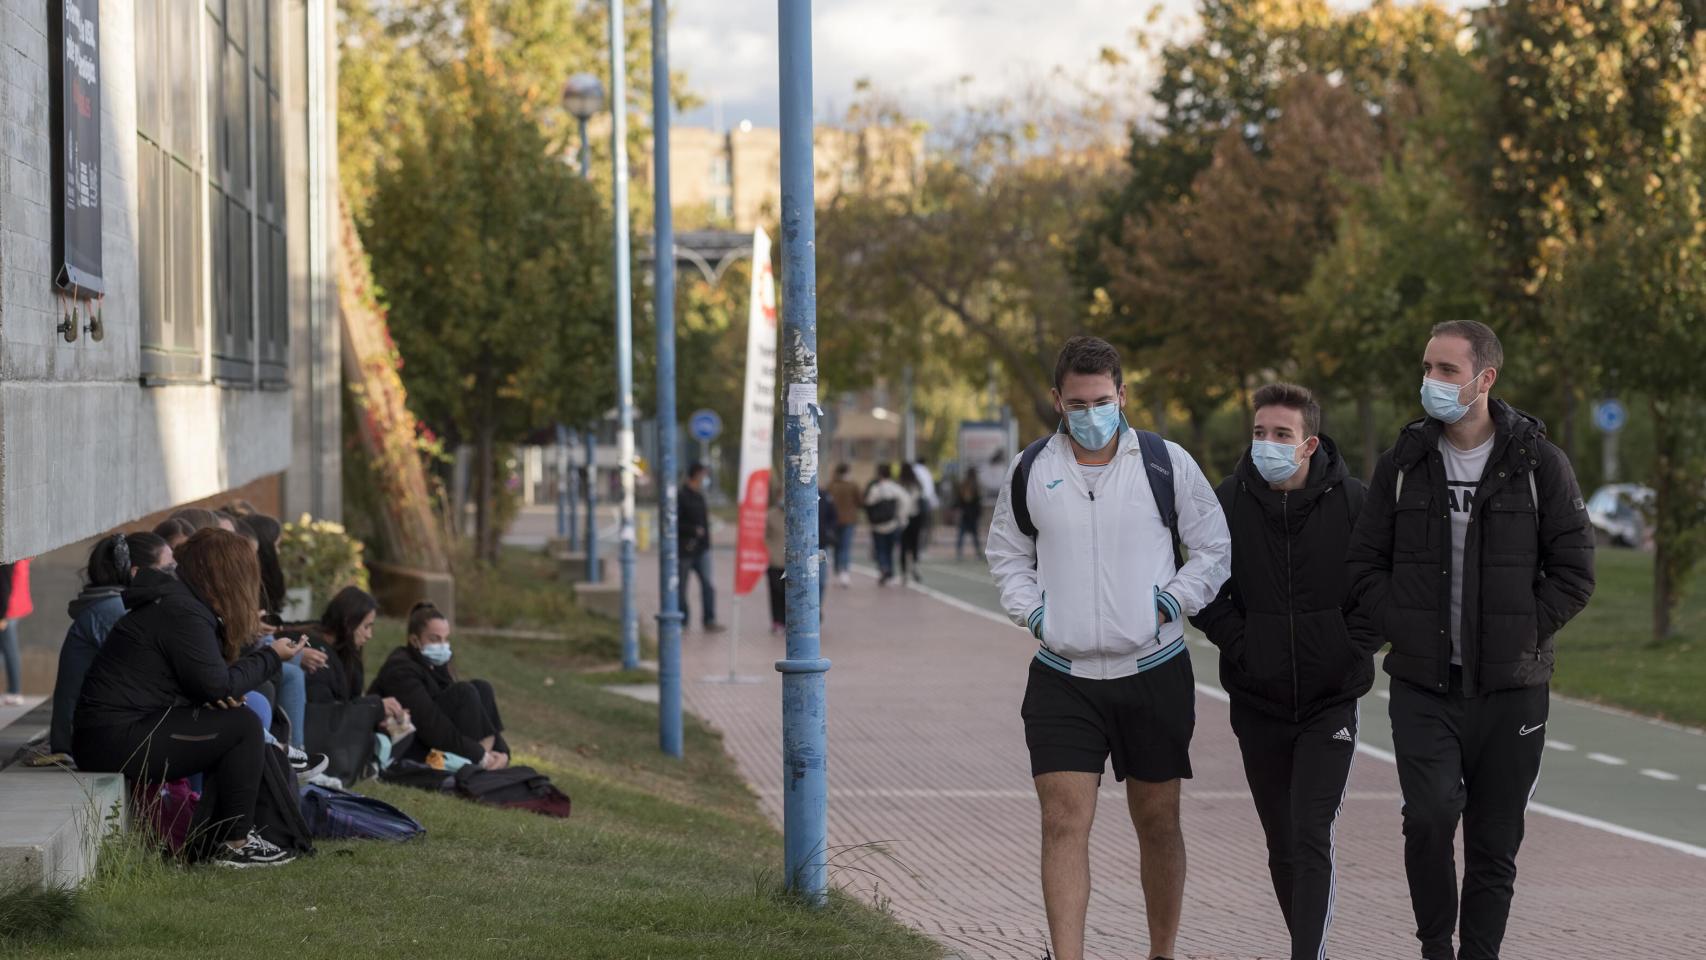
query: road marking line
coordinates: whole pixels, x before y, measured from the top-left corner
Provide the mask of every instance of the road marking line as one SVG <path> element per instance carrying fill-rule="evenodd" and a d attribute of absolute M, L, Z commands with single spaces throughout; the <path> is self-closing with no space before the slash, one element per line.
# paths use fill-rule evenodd
<path fill-rule="evenodd" d="M 1545 743 L 1545 747 L 1565 752 L 1574 752 L 1577 748 L 1572 744 L 1561 741 L 1550 740 Z"/>
<path fill-rule="evenodd" d="M 1635 840 L 1706 860 L 1706 848 L 1633 829 L 1545 804 L 1531 801 L 1527 808 L 1533 812 L 1628 839 Z M 913 585 L 913 589 L 956 608 L 1002 623 L 1012 625 L 1007 618 L 931 589 Z M 1359 742 L 1356 747 L 1359 752 L 1395 765 L 1397 757 L 1391 752 Z M 1217 686 L 1199 682 L 1195 685 L 1198 692 L 1222 702 L 1229 702 L 1229 696 Z M 1627 765 L 1626 759 L 1599 753 L 1588 753 L 1587 758 L 1613 766 Z M 874 575 L 870 568 L 855 569 L 868 576 Z M 1706 784 L 1701 784 L 1698 789 L 1706 792 Z"/>
<path fill-rule="evenodd" d="M 1676 781 L 1681 778 L 1676 774 L 1661 770 L 1649 768 L 1645 768 L 1639 771 L 1641 775 L 1657 780 L 1668 782 Z"/>

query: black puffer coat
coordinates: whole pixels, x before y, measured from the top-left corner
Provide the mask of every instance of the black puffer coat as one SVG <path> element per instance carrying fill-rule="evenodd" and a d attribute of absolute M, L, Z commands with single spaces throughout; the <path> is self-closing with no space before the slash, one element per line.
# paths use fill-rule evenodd
<path fill-rule="evenodd" d="M 1354 700 L 1370 689 L 1373 677 L 1370 637 L 1354 642 L 1342 611 L 1350 583 L 1345 559 L 1352 530 L 1364 496 L 1361 483 L 1349 475 L 1332 439 L 1322 434 L 1303 489 L 1277 492 L 1260 476 L 1246 451 L 1234 474 L 1216 488 L 1232 537 L 1232 574 L 1213 603 L 1190 620 L 1221 649 L 1220 680 L 1231 697 L 1272 716 L 1294 721 L 1304 719 L 1331 705 Z"/>
<path fill-rule="evenodd" d="M 1497 434 L 1474 502 L 1464 548 L 1461 644 L 1465 695 L 1542 685 L 1550 680 L 1554 664 L 1554 634 L 1585 606 L 1594 589 L 1593 538 L 1585 507 L 1568 458 L 1545 438 L 1544 423 L 1496 399 L 1489 406 Z M 1377 465 L 1365 509 L 1352 539 L 1351 562 L 1355 608 L 1392 647 L 1384 663 L 1388 674 L 1436 691 L 1448 690 L 1451 649 L 1452 535 L 1443 458 L 1438 447 L 1444 424 L 1427 417 L 1408 424 Z"/>
<path fill-rule="evenodd" d="M 279 673 L 281 662 L 268 646 L 256 647 L 228 665 L 222 653 L 223 622 L 186 584 L 167 574 L 145 569 L 122 595 L 129 612 L 114 624 L 86 676 L 73 718 L 78 731 L 134 722 L 175 707 L 196 706 L 229 698 L 239 698 Z"/>

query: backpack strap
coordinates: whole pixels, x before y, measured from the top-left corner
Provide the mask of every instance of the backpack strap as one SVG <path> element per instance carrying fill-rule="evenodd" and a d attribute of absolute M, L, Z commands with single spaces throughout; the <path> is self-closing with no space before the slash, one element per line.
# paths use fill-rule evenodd
<path fill-rule="evenodd" d="M 1021 455 L 1018 465 L 1011 478 L 1010 503 L 1016 525 L 1025 535 L 1034 539 L 1038 533 L 1028 509 L 1027 497 L 1028 477 L 1034 462 L 1052 438 L 1052 434 L 1034 441 L 1025 448 Z"/>
<path fill-rule="evenodd" d="M 1183 551 L 1178 525 L 1173 465 L 1164 440 L 1160 435 L 1150 431 L 1136 430 L 1141 454 L 1159 515 L 1170 531 L 1176 570 L 1183 567 Z"/>

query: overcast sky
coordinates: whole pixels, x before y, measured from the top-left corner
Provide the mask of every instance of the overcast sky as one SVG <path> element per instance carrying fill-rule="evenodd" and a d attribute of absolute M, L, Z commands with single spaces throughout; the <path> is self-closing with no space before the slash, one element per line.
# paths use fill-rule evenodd
<path fill-rule="evenodd" d="M 814 7 L 814 100 L 819 121 L 832 119 L 846 109 L 856 80 L 868 76 L 882 89 L 906 97 L 913 108 L 927 108 L 932 95 L 966 74 L 974 78 L 974 90 L 993 94 L 1009 90 L 1060 65 L 1076 70 L 1089 64 L 1103 45 L 1132 51 L 1130 38 L 1151 4 L 1142 0 L 815 0 Z M 684 123 L 711 124 L 716 103 L 726 127 L 748 118 L 758 125 L 775 125 L 777 118 L 777 0 L 717 0 L 717 2 L 675 2 L 671 36 L 672 66 L 687 73 L 690 87 L 707 105 L 680 119 Z M 1165 0 L 1170 11 L 1189 11 L 1191 0 Z"/>

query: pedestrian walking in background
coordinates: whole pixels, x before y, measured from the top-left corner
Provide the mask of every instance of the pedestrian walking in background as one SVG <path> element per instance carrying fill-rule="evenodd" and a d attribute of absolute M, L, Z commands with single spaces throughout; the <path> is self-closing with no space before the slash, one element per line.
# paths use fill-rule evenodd
<path fill-rule="evenodd" d="M 7 676 L 5 694 L 0 697 L 0 706 L 18 706 L 24 702 L 21 693 L 21 663 L 16 622 L 34 613 L 30 587 L 30 559 L 26 558 L 11 564 L 0 565 L 0 656 L 3 660 Z"/>
<path fill-rule="evenodd" d="M 703 627 L 706 632 L 720 632 L 723 628 L 716 619 L 715 592 L 711 552 L 710 521 L 704 491 L 708 470 L 703 463 L 694 462 L 689 465 L 686 476 L 678 489 L 679 575 L 679 602 L 683 624 L 691 623 L 691 613 L 688 599 L 690 574 L 699 578 Z"/>
<path fill-rule="evenodd" d="M 838 548 L 838 538 L 841 527 L 838 507 L 827 489 L 820 487 L 818 499 L 818 518 L 819 548 L 818 553 L 819 619 L 820 625 L 824 617 L 824 605 L 827 587 L 830 577 L 830 557 Z"/>
<path fill-rule="evenodd" d="M 916 471 L 909 465 L 903 463 L 900 472 L 900 485 L 904 488 L 907 498 L 905 520 L 900 532 L 900 572 L 903 580 L 910 576 L 914 582 L 923 582 L 918 565 L 921 541 L 928 522 L 928 511 L 924 497 L 924 492 Z"/>
<path fill-rule="evenodd" d="M 924 459 L 920 458 L 908 466 L 918 481 L 920 493 L 920 502 L 918 508 L 922 521 L 919 543 L 921 549 L 930 547 L 935 518 L 940 507 L 940 498 L 935 480 L 930 468 Z"/>
<path fill-rule="evenodd" d="M 1105 340 L 1074 336 L 1059 353 L 1051 395 L 1065 430 L 1035 443 L 1013 461 L 998 500 L 985 551 L 1009 616 L 1039 640 L 1021 710 L 1042 818 L 1042 888 L 1055 960 L 1082 960 L 1090 888 L 1089 839 L 1102 774 L 1112 756 L 1114 777 L 1125 782 L 1127 805 L 1138 837 L 1151 958 L 1170 958 L 1177 942 L 1187 862 L 1180 822 L 1180 783 L 1192 775 L 1189 752 L 1195 717 L 1195 689 L 1182 620 L 1211 603 L 1228 575 L 1230 542 L 1219 504 L 1194 460 L 1179 445 L 1130 429 L 1121 413 L 1125 398 L 1118 353 Z M 1179 545 L 1188 548 L 1189 561 L 1181 565 Z"/>
<path fill-rule="evenodd" d="M 957 509 L 956 561 L 963 559 L 963 548 L 965 540 L 970 537 L 975 555 L 983 559 L 983 550 L 979 540 L 979 530 L 982 524 L 983 503 L 981 486 L 975 472 L 968 470 L 961 478 L 957 487 Z"/>
<path fill-rule="evenodd" d="M 1405 866 L 1423 959 L 1488 960 L 1499 956 L 1511 904 L 1526 808 L 1539 782 L 1557 631 L 1585 607 L 1595 587 L 1592 529 L 1566 454 L 1547 439 L 1543 422 L 1490 395 L 1503 370 L 1503 348 L 1493 330 L 1476 321 L 1452 321 L 1436 325 L 1423 353 L 1421 403 L 1426 415 L 1408 424 L 1378 462 L 1350 548 L 1354 618 L 1364 618 L 1391 648 L 1383 663 L 1392 683 L 1389 707 L 1401 791 Z M 1466 862 L 1460 903 L 1453 843 L 1462 819 Z"/>
<path fill-rule="evenodd" d="M 889 464 L 880 464 L 877 468 L 877 475 L 865 492 L 863 500 L 873 539 L 873 555 L 879 571 L 879 586 L 885 586 L 894 577 L 895 551 L 900 534 L 906 523 L 909 497 L 905 489 L 892 479 L 893 473 Z"/>
<path fill-rule="evenodd" d="M 772 484 L 765 519 L 764 535 L 768 558 L 766 571 L 772 634 L 780 634 L 785 630 L 786 616 L 785 593 L 785 556 L 786 540 L 784 506 L 779 488 Z"/>
<path fill-rule="evenodd" d="M 1372 631 L 1349 631 L 1343 611 L 1350 587 L 1346 551 L 1364 499 L 1364 486 L 1349 473 L 1332 440 L 1320 432 L 1321 410 L 1308 389 L 1288 384 L 1270 384 L 1255 392 L 1252 444 L 1216 491 L 1232 536 L 1232 573 L 1214 602 L 1190 620 L 1220 649 L 1220 681 L 1230 698 L 1231 722 L 1266 842 L 1270 877 L 1289 932 L 1291 960 L 1317 960 L 1324 955 L 1336 890 L 1334 835 L 1359 734 L 1358 699 L 1372 687 Z"/>
<path fill-rule="evenodd" d="M 829 494 L 834 504 L 838 520 L 835 539 L 834 560 L 834 570 L 838 583 L 843 587 L 850 587 L 850 571 L 855 527 L 863 502 L 863 495 L 858 485 L 852 481 L 850 464 L 842 463 L 835 468 L 834 478 L 829 488 Z"/>

